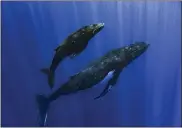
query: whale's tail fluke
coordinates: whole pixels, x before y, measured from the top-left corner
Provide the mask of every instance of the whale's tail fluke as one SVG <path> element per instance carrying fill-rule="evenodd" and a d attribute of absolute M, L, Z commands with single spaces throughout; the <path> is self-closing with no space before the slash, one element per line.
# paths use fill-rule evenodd
<path fill-rule="evenodd" d="M 38 102 L 39 116 L 39 126 L 42 127 L 46 125 L 47 119 L 47 113 L 49 106 L 49 102 L 50 104 L 49 99 L 42 95 L 37 95 L 36 98 L 37 104 Z"/>

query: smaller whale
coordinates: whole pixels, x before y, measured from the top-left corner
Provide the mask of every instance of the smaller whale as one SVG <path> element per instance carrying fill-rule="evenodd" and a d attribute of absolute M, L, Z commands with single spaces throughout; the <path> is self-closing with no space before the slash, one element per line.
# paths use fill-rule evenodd
<path fill-rule="evenodd" d="M 47 69 L 45 68 L 40 70 L 44 73 L 48 75 L 48 83 L 51 89 L 53 88 L 54 84 L 55 71 L 61 61 L 67 57 L 73 58 L 78 55 L 87 47 L 88 43 L 89 40 L 91 39 L 99 32 L 104 28 L 104 23 L 100 23 L 96 24 L 93 24 L 85 26 L 81 28 L 67 37 L 55 50 L 55 54 L 53 58 L 52 62 L 49 68 Z"/>
<path fill-rule="evenodd" d="M 124 68 L 128 65 L 134 60 L 145 52 L 148 48 L 149 44 L 147 44 L 143 42 L 140 42 L 132 44 L 121 48 L 115 49 L 109 52 L 104 56 L 92 63 L 86 68 L 78 73 L 70 77 L 69 81 L 68 81 L 62 85 L 54 92 L 47 97 L 43 95 L 37 95 L 37 101 L 39 109 L 40 121 L 40 126 L 45 126 L 46 124 L 47 115 L 47 111 L 49 107 L 49 104 L 60 97 L 60 96 L 67 95 L 91 88 L 96 85 L 103 82 L 104 80 L 108 79 L 107 82 L 106 86 L 99 96 L 98 96 L 94 99 L 96 99 L 100 98 L 106 95 L 116 84 L 120 74 Z"/>

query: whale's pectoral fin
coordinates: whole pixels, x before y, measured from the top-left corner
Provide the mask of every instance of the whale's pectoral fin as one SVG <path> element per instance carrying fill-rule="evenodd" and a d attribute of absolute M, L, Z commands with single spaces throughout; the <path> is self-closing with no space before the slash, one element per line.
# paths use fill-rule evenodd
<path fill-rule="evenodd" d="M 111 90 L 112 86 L 112 85 L 107 84 L 107 85 L 100 95 L 94 98 L 94 99 L 98 99 L 104 96 Z"/>
<path fill-rule="evenodd" d="M 113 76 L 108 82 L 108 84 L 114 86 L 117 82 L 120 74 L 122 70 L 123 69 L 116 69 L 114 72 Z"/>
<path fill-rule="evenodd" d="M 104 96 L 111 90 L 114 85 L 116 85 L 117 81 L 122 70 L 123 69 L 117 69 L 116 71 L 115 69 L 113 76 L 108 82 L 105 88 L 99 96 L 93 99 L 98 99 Z"/>

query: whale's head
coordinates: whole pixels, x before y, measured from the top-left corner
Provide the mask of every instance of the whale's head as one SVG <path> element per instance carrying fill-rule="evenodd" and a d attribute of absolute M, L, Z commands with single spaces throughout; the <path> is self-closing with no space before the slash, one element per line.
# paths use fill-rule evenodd
<path fill-rule="evenodd" d="M 87 26 L 84 26 L 82 30 L 84 31 L 86 36 L 91 37 L 91 38 L 99 32 L 104 28 L 104 23 L 99 23 L 95 24 L 91 24 Z"/>
<path fill-rule="evenodd" d="M 98 23 L 96 24 L 91 24 L 87 26 L 84 26 L 83 29 L 85 32 L 85 34 L 92 36 L 96 35 L 97 33 L 101 31 L 104 27 L 104 23 Z"/>
<path fill-rule="evenodd" d="M 140 56 L 141 55 L 147 50 L 150 45 L 151 44 L 148 44 L 144 42 L 137 42 L 132 44 L 131 44 L 125 47 L 124 48 L 126 52 L 126 55 L 129 60 L 133 60 Z"/>
<path fill-rule="evenodd" d="M 80 43 L 78 42 L 83 42 L 84 40 L 84 42 L 88 41 L 98 33 L 104 28 L 104 23 L 98 23 L 96 24 L 92 24 L 85 26 L 84 26 L 77 31 L 75 32 L 71 35 L 70 34 L 70 39 L 74 41 Z"/>

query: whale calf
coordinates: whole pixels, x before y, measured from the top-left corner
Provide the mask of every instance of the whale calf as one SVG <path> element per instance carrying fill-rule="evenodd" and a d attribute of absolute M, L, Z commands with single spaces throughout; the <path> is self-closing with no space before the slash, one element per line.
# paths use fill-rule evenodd
<path fill-rule="evenodd" d="M 104 28 L 104 23 L 99 23 L 95 24 L 91 24 L 86 26 L 84 26 L 78 30 L 67 37 L 55 50 L 55 54 L 53 58 L 52 62 L 49 68 L 45 68 L 41 69 L 42 72 L 48 75 L 48 83 L 51 89 L 53 88 L 54 84 L 55 71 L 58 66 L 62 60 L 66 58 L 67 57 L 73 58 L 81 53 L 87 46 L 90 39 L 91 39 L 99 32 Z"/>

